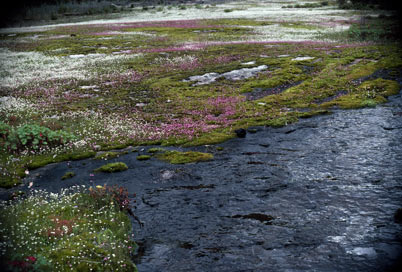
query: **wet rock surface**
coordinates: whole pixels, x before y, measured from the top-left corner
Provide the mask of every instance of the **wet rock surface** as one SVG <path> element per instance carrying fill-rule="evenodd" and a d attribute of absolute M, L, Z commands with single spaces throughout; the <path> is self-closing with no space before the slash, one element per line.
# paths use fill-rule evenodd
<path fill-rule="evenodd" d="M 50 165 L 32 172 L 26 182 L 34 182 L 34 188 L 45 188 L 51 191 L 77 184 L 93 185 L 116 184 L 127 187 L 130 193 L 136 193 L 137 208 L 134 212 L 144 224 L 143 228 L 133 220 L 136 239 L 140 246 L 136 260 L 139 271 L 364 271 L 395 271 L 402 248 L 402 225 L 394 219 L 396 211 L 402 207 L 402 114 L 402 96 L 391 97 L 390 103 L 373 108 L 345 111 L 336 111 L 331 115 L 314 117 L 283 128 L 255 128 L 255 133 L 247 133 L 246 138 L 236 138 L 219 145 L 224 148 L 219 150 L 214 146 L 199 147 L 192 150 L 214 153 L 214 161 L 176 166 L 154 159 L 143 161 L 136 160 L 138 153 L 130 153 L 107 162 L 123 161 L 130 167 L 126 172 L 108 174 L 98 173 L 91 177 L 91 171 L 105 163 L 97 160 L 74 161 Z M 66 171 L 74 171 L 77 175 L 65 181 L 60 180 Z M 149 147 L 144 147 L 139 153 L 144 155 Z"/>

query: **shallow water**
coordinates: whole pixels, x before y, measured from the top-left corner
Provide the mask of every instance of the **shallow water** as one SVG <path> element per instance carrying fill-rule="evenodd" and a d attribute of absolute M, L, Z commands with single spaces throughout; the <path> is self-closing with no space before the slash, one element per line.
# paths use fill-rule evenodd
<path fill-rule="evenodd" d="M 137 153 L 131 153 L 109 161 L 124 161 L 130 169 L 122 173 L 90 175 L 91 171 L 106 162 L 91 160 L 55 164 L 33 171 L 26 182 L 33 181 L 36 188 L 45 188 L 53 191 L 75 184 L 117 184 L 127 187 L 130 193 L 136 193 L 137 208 L 134 212 L 144 224 L 142 228 L 136 222 L 134 230 L 140 249 L 136 260 L 139 271 L 370 271 L 394 271 L 402 249 L 402 225 L 395 223 L 393 217 L 396 210 L 402 206 L 402 94 L 391 98 L 389 103 L 378 107 L 346 111 L 336 111 L 332 114 L 303 120 L 283 128 L 257 128 L 257 133 L 248 133 L 245 139 L 236 138 L 219 145 L 224 151 L 218 151 L 215 146 L 199 147 L 195 150 L 214 153 L 214 161 L 184 165 L 172 165 L 153 159 L 141 162 L 136 160 Z M 77 175 L 70 180 L 60 181 L 61 176 L 67 171 L 74 171 Z M 144 147 L 141 154 L 151 147 Z"/>

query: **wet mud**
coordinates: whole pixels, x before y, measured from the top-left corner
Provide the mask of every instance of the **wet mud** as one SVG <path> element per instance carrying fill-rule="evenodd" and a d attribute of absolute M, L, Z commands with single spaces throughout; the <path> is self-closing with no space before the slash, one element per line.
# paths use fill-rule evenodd
<path fill-rule="evenodd" d="M 136 207 L 134 211 L 144 225 L 133 221 L 136 240 L 140 246 L 135 260 L 140 271 L 384 271 L 396 271 L 402 251 L 402 226 L 395 215 L 402 203 L 402 99 L 401 94 L 390 98 L 390 102 L 376 107 L 353 110 L 335 110 L 333 114 L 301 120 L 297 123 L 281 128 L 258 127 L 247 133 L 245 138 L 236 138 L 216 146 L 197 147 L 191 150 L 214 153 L 214 161 L 181 165 L 172 165 L 153 158 L 146 161 L 137 161 L 138 153 L 130 153 L 108 161 L 123 161 L 130 168 L 123 172 L 110 174 L 90 172 L 107 162 L 93 159 L 53 164 L 31 172 L 23 188 L 30 182 L 34 183 L 34 189 L 45 189 L 56 192 L 63 187 L 80 184 L 90 185 L 117 184 L 128 188 L 130 194 L 136 194 Z M 61 177 L 69 170 L 77 173 L 73 178 L 62 181 Z M 150 147 L 141 147 L 139 153 L 144 155 Z M 3 191 L 0 195 L 4 198 L 10 191 Z"/>

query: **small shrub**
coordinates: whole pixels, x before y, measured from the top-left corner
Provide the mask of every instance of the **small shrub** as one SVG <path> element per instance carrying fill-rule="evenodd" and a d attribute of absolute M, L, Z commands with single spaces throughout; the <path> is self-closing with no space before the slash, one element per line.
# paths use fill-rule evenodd
<path fill-rule="evenodd" d="M 134 216 L 132 211 L 131 208 L 131 200 L 128 193 L 127 189 L 121 186 L 120 187 L 116 185 L 112 186 L 108 186 L 104 185 L 105 186 L 97 186 L 94 188 L 90 187 L 89 192 L 90 196 L 96 200 L 97 202 L 101 202 L 107 200 L 105 204 L 105 205 L 111 202 L 110 201 L 110 200 L 114 201 L 117 205 L 121 211 L 125 211 L 129 214 L 133 216 Z"/>
<path fill-rule="evenodd" d="M 7 150 L 7 151 L 17 153 L 27 149 L 30 150 L 38 150 L 42 147 L 46 146 L 51 148 L 56 146 L 63 145 L 68 142 L 75 140 L 75 136 L 65 131 L 60 130 L 54 131 L 46 127 L 41 126 L 33 124 L 27 124 L 14 128 L 0 121 L 0 137 L 3 139 L 2 144 L 0 141 L 1 146 Z"/>

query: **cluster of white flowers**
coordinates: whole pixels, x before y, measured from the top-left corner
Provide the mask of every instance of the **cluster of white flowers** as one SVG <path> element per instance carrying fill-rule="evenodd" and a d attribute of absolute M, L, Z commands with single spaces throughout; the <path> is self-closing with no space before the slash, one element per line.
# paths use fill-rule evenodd
<path fill-rule="evenodd" d="M 111 113 L 105 114 L 99 111 L 92 111 L 88 110 L 86 111 L 64 112 L 52 117 L 61 120 L 68 120 L 76 124 L 74 134 L 79 140 L 73 143 L 74 148 L 92 147 L 98 143 L 107 142 L 117 140 L 136 140 L 157 139 L 162 137 L 162 133 L 145 122 L 141 117 L 134 113 L 126 116 L 116 113 Z"/>
<path fill-rule="evenodd" d="M 174 58 L 164 57 L 159 57 L 155 59 L 155 63 L 160 64 L 170 64 L 174 65 L 175 64 L 190 63 L 198 60 L 198 58 L 196 56 L 192 55 L 182 55 L 184 56 L 172 57 Z"/>
<path fill-rule="evenodd" d="M 9 114 L 17 112 L 31 110 L 32 108 L 32 104 L 26 100 L 21 98 L 17 98 L 10 96 L 6 96 L 4 97 L 0 97 L 0 112 L 5 114 Z"/>
<path fill-rule="evenodd" d="M 82 55 L 76 55 L 63 57 L 47 56 L 38 52 L 14 52 L 4 48 L 0 48 L 0 76 L 0 86 L 7 87 L 17 87 L 23 84 L 47 80 L 71 78 L 82 79 L 89 79 L 96 76 L 95 69 L 90 69 L 98 66 L 109 67 L 113 67 L 117 62 L 142 56 L 140 54 L 132 55 L 106 55 L 102 54 Z"/>
<path fill-rule="evenodd" d="M 66 265 L 74 269 L 84 260 L 86 261 L 92 258 L 102 262 L 106 271 L 117 266 L 124 268 L 127 264 L 124 255 L 132 249 L 132 241 L 129 235 L 129 228 L 123 226 L 130 221 L 124 217 L 111 205 L 106 205 L 100 209 L 91 206 L 82 193 L 87 191 L 87 186 L 73 186 L 67 189 L 62 189 L 60 193 L 52 193 L 41 190 L 32 190 L 28 197 L 19 199 L 13 202 L 0 202 L 1 213 L 0 218 L 5 220 L 0 220 L 0 235 L 3 239 L 0 243 L 0 257 L 8 256 L 18 253 L 29 256 L 35 261 L 40 255 L 46 256 L 46 260 L 56 271 L 66 271 Z M 119 229 L 120 233 L 115 233 L 110 230 L 111 227 Z M 110 249 L 111 254 L 99 255 L 99 252 L 106 252 Z M 69 254 L 64 253 L 66 247 L 70 250 Z M 112 223 L 110 218 L 118 219 Z M 95 252 L 96 247 L 102 249 Z M 123 231 L 128 233 L 122 235 Z M 58 253 L 59 257 L 54 258 Z"/>
<path fill-rule="evenodd" d="M 332 27 L 326 27 L 314 24 L 307 25 L 303 28 L 304 27 L 298 27 L 297 25 L 293 28 L 291 23 L 284 25 L 279 23 L 262 26 L 256 26 L 252 27 L 255 34 L 244 38 L 245 40 L 258 41 L 312 41 L 320 39 L 317 34 L 322 33 L 322 34 L 327 33 L 343 31 L 348 29 L 350 25 L 335 25 Z"/>

